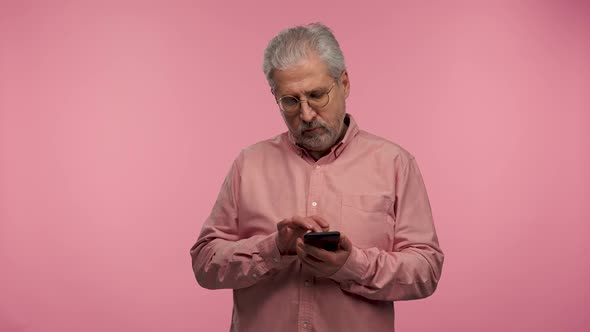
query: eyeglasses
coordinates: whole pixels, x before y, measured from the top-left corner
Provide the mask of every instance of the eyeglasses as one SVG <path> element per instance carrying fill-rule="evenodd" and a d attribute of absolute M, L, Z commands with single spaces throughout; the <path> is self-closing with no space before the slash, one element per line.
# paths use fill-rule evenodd
<path fill-rule="evenodd" d="M 293 115 L 299 112 L 301 108 L 301 103 L 305 102 L 312 108 L 316 110 L 325 107 L 330 101 L 329 94 L 335 85 L 336 83 L 335 81 L 330 88 L 326 91 L 319 90 L 315 90 L 307 94 L 307 99 L 301 99 L 297 97 L 289 95 L 284 96 L 278 99 L 277 102 L 284 113 L 288 115 Z"/>

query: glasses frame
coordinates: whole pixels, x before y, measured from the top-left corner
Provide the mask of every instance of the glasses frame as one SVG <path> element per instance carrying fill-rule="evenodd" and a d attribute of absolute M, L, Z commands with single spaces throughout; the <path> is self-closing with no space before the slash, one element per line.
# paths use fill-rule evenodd
<path fill-rule="evenodd" d="M 315 109 L 315 108 L 310 105 L 308 99 L 310 98 L 305 99 L 301 99 L 298 97 L 291 95 L 286 95 L 279 98 L 277 99 L 277 103 L 282 112 L 286 114 L 293 115 L 298 113 L 301 112 L 302 106 L 301 107 L 302 102 L 306 102 L 310 108 Z M 283 107 L 281 101 L 285 98 L 293 98 L 298 101 L 298 107 L 296 111 L 291 112 L 285 111 Z M 328 97 L 327 103 L 320 107 L 317 109 L 321 109 L 327 106 L 330 102 L 331 101 L 330 94 L 337 82 L 335 81 L 327 91 L 323 94 L 321 96 L 327 95 Z"/>

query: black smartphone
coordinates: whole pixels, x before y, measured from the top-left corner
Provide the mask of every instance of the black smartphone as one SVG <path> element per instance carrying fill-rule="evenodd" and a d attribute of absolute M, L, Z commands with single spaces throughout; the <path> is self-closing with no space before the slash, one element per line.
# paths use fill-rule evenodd
<path fill-rule="evenodd" d="M 316 232 L 306 233 L 304 236 L 304 243 L 330 251 L 336 251 L 338 248 L 340 240 L 340 232 L 336 231 L 330 231 L 328 232 Z"/>

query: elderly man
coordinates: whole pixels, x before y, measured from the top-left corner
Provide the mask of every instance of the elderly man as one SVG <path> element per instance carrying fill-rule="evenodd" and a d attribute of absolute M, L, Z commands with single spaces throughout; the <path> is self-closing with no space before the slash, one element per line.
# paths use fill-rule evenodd
<path fill-rule="evenodd" d="M 233 289 L 234 306 L 230 331 L 300 331 L 377 332 L 394 330 L 394 301 L 424 298 L 434 293 L 441 274 L 443 255 L 438 243 L 426 190 L 414 157 L 398 145 L 359 129 L 352 115 L 346 112 L 345 101 L 350 92 L 350 81 L 339 45 L 331 31 L 321 23 L 285 29 L 270 41 L 264 55 L 263 69 L 288 131 L 244 149 L 235 160 L 225 180 L 213 209 L 191 251 L 193 269 L 198 283 L 208 289 Z M 340 231 L 340 239 L 335 251 L 304 243 L 304 234 L 327 231 Z"/>

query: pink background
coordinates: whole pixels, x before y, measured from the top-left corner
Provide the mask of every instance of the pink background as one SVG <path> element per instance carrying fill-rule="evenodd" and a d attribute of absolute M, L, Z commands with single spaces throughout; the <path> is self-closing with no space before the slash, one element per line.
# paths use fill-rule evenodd
<path fill-rule="evenodd" d="M 347 106 L 362 128 L 400 143 L 417 157 L 427 184 L 441 242 L 447 257 L 438 291 L 430 299 L 397 303 L 396 326 L 401 331 L 588 331 L 590 300 L 590 71 L 590 4 L 583 1 L 443 2 L 301 1 L 187 1 L 135 2 L 0 1 L 0 331 L 228 331 L 231 310 L 231 291 L 210 291 L 199 288 L 192 274 L 188 252 L 212 206 L 230 163 L 243 147 L 286 130 L 261 71 L 262 52 L 268 40 L 283 27 L 320 20 L 333 28 L 346 55 L 352 87 Z"/>

